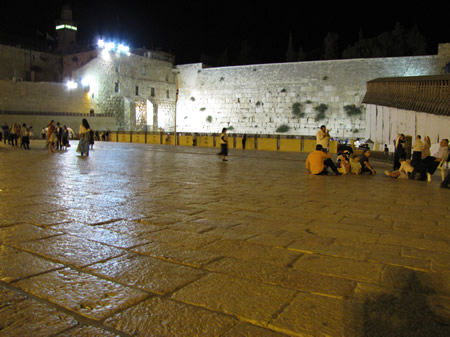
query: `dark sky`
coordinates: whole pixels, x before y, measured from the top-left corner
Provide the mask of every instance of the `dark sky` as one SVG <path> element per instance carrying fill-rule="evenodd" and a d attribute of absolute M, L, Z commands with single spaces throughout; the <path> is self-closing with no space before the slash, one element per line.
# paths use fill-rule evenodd
<path fill-rule="evenodd" d="M 322 46 L 325 35 L 329 32 L 335 32 L 339 34 L 341 46 L 356 42 L 361 30 L 364 37 L 372 37 L 386 31 L 393 31 L 396 21 L 408 28 L 416 24 L 427 40 L 430 55 L 437 53 L 437 43 L 450 42 L 450 21 L 447 11 L 437 5 L 424 3 L 417 5 L 410 3 L 382 2 L 384 1 L 360 3 L 365 8 L 344 4 L 328 5 L 322 1 L 281 1 L 264 4 L 254 1 L 248 3 L 244 1 L 190 1 L 172 2 L 163 0 L 142 2 L 125 0 L 118 3 L 111 1 L 58 1 L 48 0 L 25 5 L 19 2 L 15 5 L 1 3 L 0 8 L 0 33 L 14 33 L 20 35 L 33 37 L 37 29 L 54 34 L 54 22 L 60 15 L 62 5 L 66 3 L 72 5 L 73 17 L 78 23 L 78 39 L 87 40 L 97 36 L 119 39 L 133 47 L 160 48 L 175 55 L 178 63 L 200 62 L 200 54 L 216 56 L 221 54 L 226 47 L 230 55 L 238 53 L 243 40 L 247 40 L 254 55 L 263 62 L 284 62 L 290 32 L 292 32 L 295 50 L 302 48 L 306 51 Z M 395 10 L 391 5 L 401 6 Z"/>

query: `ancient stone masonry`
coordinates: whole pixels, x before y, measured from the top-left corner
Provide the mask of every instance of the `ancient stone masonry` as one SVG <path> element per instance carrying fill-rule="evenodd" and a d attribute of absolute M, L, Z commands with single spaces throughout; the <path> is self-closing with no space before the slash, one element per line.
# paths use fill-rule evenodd
<path fill-rule="evenodd" d="M 80 82 L 87 81 L 89 86 L 88 91 L 97 114 L 111 113 L 116 116 L 118 130 L 156 130 L 160 128 L 173 128 L 173 116 L 175 109 L 175 75 L 172 71 L 172 63 L 168 61 L 163 61 L 137 55 L 121 55 L 114 53 L 101 54 L 86 64 L 73 73 L 74 78 Z"/>
<path fill-rule="evenodd" d="M 325 61 L 257 65 L 215 68 L 206 68 L 201 64 L 193 64 L 177 66 L 178 70 L 179 93 L 177 107 L 177 132 L 216 132 L 225 126 L 238 133 L 275 134 L 283 133 L 293 135 L 314 135 L 321 124 L 326 124 L 334 137 L 347 138 L 364 137 L 366 120 L 365 107 L 362 102 L 366 89 L 366 82 L 379 77 L 432 75 L 440 73 L 448 60 L 445 55 L 429 56 Z"/>

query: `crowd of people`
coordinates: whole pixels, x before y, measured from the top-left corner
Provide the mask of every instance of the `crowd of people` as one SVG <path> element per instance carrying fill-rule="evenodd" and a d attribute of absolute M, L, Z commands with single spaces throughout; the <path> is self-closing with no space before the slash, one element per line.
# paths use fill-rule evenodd
<path fill-rule="evenodd" d="M 4 144 L 8 143 L 10 145 L 16 147 L 20 146 L 22 148 L 29 150 L 30 148 L 30 140 L 33 136 L 33 131 L 32 126 L 29 126 L 24 123 L 22 125 L 18 123 L 14 123 L 14 124 L 10 126 L 6 123 L 1 127 L 0 137 L 0 141 L 4 140 Z"/>
<path fill-rule="evenodd" d="M 426 136 L 423 142 L 420 135 L 416 137 L 415 141 L 412 145 L 412 160 L 407 159 L 405 148 L 405 135 L 400 133 L 394 143 L 395 147 L 393 169 L 392 171 L 385 171 L 385 174 L 393 178 L 401 178 L 416 179 L 431 182 L 431 177 L 438 167 L 449 161 L 449 146 L 448 139 L 442 139 L 438 151 L 432 156 L 430 151 L 431 145 L 430 137 Z M 306 161 L 306 165 L 307 173 L 318 175 L 327 175 L 329 167 L 336 175 L 349 174 L 365 174 L 374 175 L 376 172 L 369 161 L 372 152 L 369 148 L 364 149 L 360 156 L 355 154 L 350 146 L 345 146 L 338 148 L 338 154 L 336 163 L 333 162 L 328 151 L 329 141 L 331 137 L 325 125 L 322 125 L 316 135 L 316 150 L 309 154 Z M 441 183 L 441 187 L 445 188 L 449 188 L 450 172 Z"/>
<path fill-rule="evenodd" d="M 51 120 L 47 126 L 42 128 L 41 133 L 42 139 L 46 141 L 46 146 L 51 154 L 58 150 L 63 151 L 67 150 L 70 146 L 70 140 L 73 136 L 73 131 L 65 125 L 62 125 L 58 122 Z M 34 136 L 32 127 L 25 124 L 14 123 L 14 124 L 10 126 L 6 123 L 1 128 L 0 137 L 0 141 L 4 140 L 5 145 L 7 143 L 14 147 L 18 147 L 19 146 L 25 149 L 30 149 L 30 140 Z M 77 150 L 82 156 L 84 155 L 88 156 L 90 148 L 92 150 L 94 145 L 95 139 L 100 140 L 100 135 L 91 129 L 87 120 L 83 119 L 80 126 L 79 139 Z"/>

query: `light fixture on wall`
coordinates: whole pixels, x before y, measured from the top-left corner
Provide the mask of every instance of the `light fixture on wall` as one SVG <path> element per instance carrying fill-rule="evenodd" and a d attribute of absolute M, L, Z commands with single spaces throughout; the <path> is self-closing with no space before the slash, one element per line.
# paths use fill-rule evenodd
<path fill-rule="evenodd" d="M 66 81 L 66 85 L 69 90 L 77 89 L 78 85 L 75 81 L 71 80 L 67 82 Z"/>

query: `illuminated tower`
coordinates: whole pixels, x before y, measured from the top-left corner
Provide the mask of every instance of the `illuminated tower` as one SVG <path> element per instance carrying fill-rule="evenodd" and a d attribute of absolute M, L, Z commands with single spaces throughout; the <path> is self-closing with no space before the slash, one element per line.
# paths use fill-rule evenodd
<path fill-rule="evenodd" d="M 68 5 L 64 5 L 61 11 L 61 18 L 57 21 L 56 25 L 56 29 L 58 40 L 58 46 L 57 50 L 64 54 L 73 51 L 76 45 L 76 36 L 77 28 L 75 23 L 72 19 L 72 8 Z"/>

